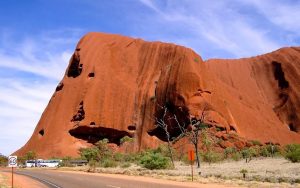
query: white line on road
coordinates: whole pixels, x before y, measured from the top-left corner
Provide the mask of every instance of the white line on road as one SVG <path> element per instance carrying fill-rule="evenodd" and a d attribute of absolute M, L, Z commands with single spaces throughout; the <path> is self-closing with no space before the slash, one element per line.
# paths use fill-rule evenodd
<path fill-rule="evenodd" d="M 17 174 L 24 175 L 34 178 L 32 179 L 36 179 L 40 181 L 50 185 L 56 188 L 63 188 L 61 187 L 46 180 L 27 174 L 19 173 Z"/>
<path fill-rule="evenodd" d="M 121 187 L 110 185 L 105 185 L 108 187 L 117 188 L 121 188 Z"/>

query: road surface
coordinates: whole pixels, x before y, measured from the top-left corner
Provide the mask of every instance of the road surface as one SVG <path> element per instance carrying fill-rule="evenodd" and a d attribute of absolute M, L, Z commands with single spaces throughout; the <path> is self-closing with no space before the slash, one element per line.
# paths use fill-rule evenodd
<path fill-rule="evenodd" d="M 224 188 L 229 186 L 210 184 L 203 184 L 191 183 L 177 182 L 141 177 L 130 176 L 118 175 L 110 175 L 94 173 L 76 172 L 72 172 L 53 170 L 35 169 L 37 170 L 16 170 L 16 174 L 24 175 L 32 178 L 44 184 L 50 188 L 171 188 L 169 187 L 176 188 L 196 187 L 203 188 L 207 187 L 218 188 Z"/>

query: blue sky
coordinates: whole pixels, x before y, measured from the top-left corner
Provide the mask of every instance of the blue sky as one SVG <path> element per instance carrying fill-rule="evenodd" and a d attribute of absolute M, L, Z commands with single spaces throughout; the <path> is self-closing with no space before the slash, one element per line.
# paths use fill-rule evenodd
<path fill-rule="evenodd" d="M 31 135 L 58 82 L 62 79 L 69 59 L 78 40 L 87 32 L 96 31 L 120 34 L 150 40 L 170 42 L 186 46 L 192 48 L 205 59 L 212 58 L 238 58 L 256 55 L 272 51 L 285 46 L 299 46 L 300 40 L 300 0 L 294 0 L 194 0 L 81 0 L 29 0 L 25 1 L 15 0 L 0 1 L 0 149 L 0 153 L 7 155 L 24 145 Z"/>

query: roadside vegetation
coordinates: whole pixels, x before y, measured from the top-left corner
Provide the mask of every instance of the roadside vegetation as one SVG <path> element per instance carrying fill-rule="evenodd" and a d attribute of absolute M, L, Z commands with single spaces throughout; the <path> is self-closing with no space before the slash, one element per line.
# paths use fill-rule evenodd
<path fill-rule="evenodd" d="M 1 167 L 6 166 L 7 166 L 8 162 L 8 158 L 5 156 L 1 154 L 0 155 L 0 165 Z"/>
<path fill-rule="evenodd" d="M 294 174 L 299 173 L 293 163 L 299 163 L 299 152 L 300 144 L 292 144 L 281 147 L 274 145 L 264 145 L 255 140 L 253 145 L 240 150 L 234 147 L 229 147 L 223 150 L 216 150 L 212 147 L 214 140 L 204 135 L 208 133 L 203 132 L 201 135 L 201 144 L 204 144 L 204 149 L 200 149 L 199 156 L 202 163 L 200 169 L 196 169 L 195 174 L 195 180 L 205 182 L 204 178 L 216 178 L 209 181 L 220 181 L 237 179 L 249 182 L 254 181 L 262 182 L 279 183 L 283 182 L 291 184 L 300 183 L 300 177 Z M 170 152 L 168 144 L 163 144 L 154 149 L 147 149 L 137 153 L 127 152 L 118 152 L 111 146 L 107 138 L 97 142 L 93 147 L 87 148 L 83 148 L 79 150 L 80 158 L 63 157 L 60 167 L 72 167 L 71 160 L 87 160 L 88 166 L 73 168 L 90 172 L 115 173 L 134 175 L 140 175 L 145 176 L 149 175 L 153 177 L 165 177 L 176 180 L 181 179 L 190 180 L 190 162 L 188 159 L 187 153 L 178 151 L 171 147 L 175 166 L 174 168 L 170 157 Z M 34 152 L 31 151 L 22 157 L 24 159 L 30 159 L 37 158 Z M 121 144 L 132 143 L 132 139 L 124 138 Z M 283 169 L 279 174 L 278 167 L 283 164 L 288 165 Z M 269 167 L 267 169 L 264 163 L 267 163 Z M 290 163 L 284 162 L 286 158 Z M 274 163 L 274 169 L 271 168 Z M 57 160 L 57 157 L 52 158 Z"/>
<path fill-rule="evenodd" d="M 107 139 L 103 139 L 96 143 L 94 147 L 88 148 L 83 148 L 79 151 L 81 158 L 79 158 L 87 161 L 92 170 L 97 167 L 102 167 L 106 168 L 111 167 L 117 167 L 126 168 L 133 165 L 137 165 L 151 170 L 156 169 L 174 169 L 169 154 L 169 148 L 167 144 L 163 144 L 154 149 L 147 149 L 143 151 L 135 153 L 123 153 L 114 151 L 110 146 Z M 199 152 L 199 157 L 201 161 L 210 164 L 225 161 L 245 161 L 245 163 L 251 163 L 252 160 L 256 158 L 274 158 L 278 157 L 285 158 L 293 163 L 300 162 L 300 144 L 291 144 L 284 147 L 280 147 L 276 145 L 261 145 L 263 144 L 255 145 L 239 150 L 233 147 L 229 147 L 220 152 L 209 148 L 211 144 L 210 141 L 206 141 L 208 149 Z M 176 164 L 181 164 L 190 165 L 187 154 L 181 154 L 172 148 L 173 158 Z M 73 159 L 70 156 L 62 159 L 63 161 L 61 166 L 70 166 L 68 162 Z M 203 139 L 207 139 L 204 135 Z"/>

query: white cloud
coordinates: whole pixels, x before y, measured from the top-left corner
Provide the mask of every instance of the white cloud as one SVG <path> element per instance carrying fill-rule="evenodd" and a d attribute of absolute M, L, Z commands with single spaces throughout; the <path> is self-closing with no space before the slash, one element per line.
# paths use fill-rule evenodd
<path fill-rule="evenodd" d="M 7 155 L 18 149 L 26 143 L 31 135 L 43 111 L 47 105 L 58 83 L 62 78 L 72 53 L 70 49 L 74 48 L 75 40 L 69 48 L 65 47 L 67 43 L 71 43 L 70 39 L 66 38 L 66 42 L 64 44 L 62 39 L 53 37 L 53 41 L 48 37 L 41 38 L 28 38 L 18 43 L 14 43 L 10 39 L 6 39 L 4 43 L 0 44 L 0 70 L 3 74 L 0 78 L 0 152 Z M 48 41 L 46 46 L 44 41 Z M 59 47 L 64 45 L 64 47 Z"/>
<path fill-rule="evenodd" d="M 274 24 L 286 30 L 295 32 L 299 33 L 300 27 L 300 1 L 293 1 L 285 0 L 287 1 L 283 1 L 263 0 L 265 1 L 257 0 L 246 0 L 247 4 L 253 5 L 263 14 L 264 14 L 266 18 Z"/>
<path fill-rule="evenodd" d="M 152 23 L 144 30 L 153 30 L 154 33 L 158 32 L 160 39 L 162 39 L 190 47 L 197 51 L 200 55 L 206 56 L 206 54 L 216 50 L 221 50 L 227 52 L 225 57 L 242 57 L 255 55 L 269 52 L 281 47 L 280 43 L 276 39 L 272 38 L 270 34 L 272 30 L 266 27 L 259 27 L 258 20 L 252 21 L 256 18 L 252 18 L 254 15 L 244 12 L 245 4 L 235 0 L 223 1 L 213 1 L 209 2 L 201 0 L 195 1 L 188 0 L 176 1 L 162 1 L 166 3 L 162 7 L 160 1 L 156 1 L 145 0 L 141 1 L 148 8 L 155 10 L 153 14 L 149 16 L 149 20 L 144 21 Z M 169 35 L 176 32 L 175 36 Z M 161 29 L 156 25 L 159 25 Z"/>
<path fill-rule="evenodd" d="M 14 56 L 6 55 L 0 52 L 0 67 L 13 69 L 15 70 L 27 72 L 32 73 L 39 76 L 45 77 L 51 79 L 59 80 L 62 76 L 67 63 L 67 58 L 71 56 L 71 54 L 69 51 L 65 51 L 59 54 L 47 54 L 47 56 L 45 60 L 39 59 L 36 57 L 32 51 L 33 46 L 32 45 L 24 44 L 23 48 L 28 50 L 21 50 L 19 53 L 23 55 L 19 56 Z M 47 53 L 49 52 L 44 52 Z"/>

